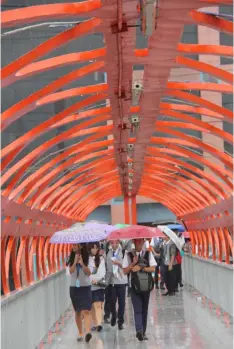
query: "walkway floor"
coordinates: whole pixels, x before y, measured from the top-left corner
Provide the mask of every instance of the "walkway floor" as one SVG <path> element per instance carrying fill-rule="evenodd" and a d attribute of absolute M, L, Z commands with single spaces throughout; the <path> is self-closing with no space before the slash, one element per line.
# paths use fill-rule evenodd
<path fill-rule="evenodd" d="M 140 342 L 135 338 L 135 334 L 132 309 L 131 303 L 129 297 L 127 300 L 126 310 L 125 329 L 120 331 L 105 324 L 103 332 L 99 334 L 95 333 L 90 343 L 77 343 L 76 338 L 77 331 L 73 318 L 69 321 L 62 334 L 56 338 L 56 342 L 49 349 L 73 349 L 77 348 L 110 349 L 132 349 L 136 348 L 153 349 L 228 349 L 232 348 L 232 326 L 228 328 L 216 317 L 215 313 L 203 307 L 202 303 L 195 299 L 191 293 L 184 289 L 174 297 L 162 297 L 160 291 L 153 291 L 151 296 L 148 328 L 147 332 L 149 339 L 148 341 Z"/>

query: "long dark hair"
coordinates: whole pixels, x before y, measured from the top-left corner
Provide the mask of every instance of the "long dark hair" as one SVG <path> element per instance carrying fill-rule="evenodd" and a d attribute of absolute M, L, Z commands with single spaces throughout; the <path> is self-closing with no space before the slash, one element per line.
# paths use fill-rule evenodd
<path fill-rule="evenodd" d="M 97 246 L 98 250 L 95 256 L 93 257 L 95 257 L 94 260 L 96 268 L 98 268 L 100 264 L 100 256 L 99 252 L 100 250 L 100 246 L 99 242 L 92 242 L 94 243 L 89 243 L 88 248 L 90 254 L 91 256 L 91 249 L 94 248 L 95 244 Z"/>
<path fill-rule="evenodd" d="M 89 258 L 89 254 L 88 249 L 86 244 L 80 244 L 80 248 L 79 250 L 83 260 L 84 265 L 87 266 L 88 266 Z M 76 253 L 76 252 L 73 251 L 75 250 L 72 250 L 70 255 L 66 264 L 67 266 L 71 266 L 73 265 Z"/>
<path fill-rule="evenodd" d="M 73 248 L 70 254 L 66 263 L 66 266 L 70 266 L 71 267 L 73 265 L 76 253 L 73 251 Z"/>

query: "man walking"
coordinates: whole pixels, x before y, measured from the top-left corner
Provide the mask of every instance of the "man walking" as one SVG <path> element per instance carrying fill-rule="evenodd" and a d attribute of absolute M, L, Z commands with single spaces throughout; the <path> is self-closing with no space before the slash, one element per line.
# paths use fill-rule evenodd
<path fill-rule="evenodd" d="M 166 235 L 166 239 L 165 237 L 166 242 L 164 246 L 164 255 L 165 275 L 165 283 L 167 288 L 167 292 L 162 295 L 164 296 L 171 296 L 175 295 L 176 282 L 175 265 L 177 264 L 176 257 L 177 250 L 176 246 L 172 240 Z"/>
<path fill-rule="evenodd" d="M 123 329 L 124 318 L 125 306 L 126 290 L 127 284 L 127 276 L 123 274 L 123 269 L 122 265 L 125 252 L 122 248 L 119 239 L 115 241 L 110 241 L 110 248 L 107 255 L 107 278 L 109 283 L 108 290 L 108 302 L 110 307 L 111 315 L 111 326 L 115 326 L 118 319 L 118 326 L 119 330 Z M 116 305 L 118 299 L 118 313 L 116 310 Z"/>
<path fill-rule="evenodd" d="M 134 239 L 135 247 L 135 251 L 130 252 L 125 254 L 123 265 L 123 269 L 125 274 L 130 274 L 131 290 L 131 298 L 133 306 L 136 332 L 136 336 L 139 341 L 147 340 L 146 332 L 147 326 L 148 308 L 150 296 L 150 292 L 152 291 L 154 285 L 153 280 L 152 273 L 155 270 L 156 262 L 152 252 L 146 251 L 143 247 L 144 243 L 144 239 Z"/>

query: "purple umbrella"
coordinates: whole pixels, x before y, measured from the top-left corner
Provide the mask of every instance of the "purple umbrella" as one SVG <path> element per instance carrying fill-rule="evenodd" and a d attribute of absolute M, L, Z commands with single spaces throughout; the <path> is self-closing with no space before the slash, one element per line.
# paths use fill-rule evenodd
<path fill-rule="evenodd" d="M 109 234 L 116 229 L 114 226 L 106 224 L 94 223 L 87 223 L 83 225 L 73 226 L 65 230 L 57 232 L 51 237 L 50 242 L 53 243 L 73 244 L 80 243 L 85 243 L 99 241 L 106 239 Z"/>

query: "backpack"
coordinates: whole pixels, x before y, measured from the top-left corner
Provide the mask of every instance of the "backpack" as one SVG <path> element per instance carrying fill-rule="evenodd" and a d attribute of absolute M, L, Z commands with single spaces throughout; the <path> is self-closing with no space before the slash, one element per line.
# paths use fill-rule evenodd
<path fill-rule="evenodd" d="M 153 290 L 154 286 L 154 282 L 152 274 L 142 271 L 137 272 L 131 273 L 131 286 L 133 290 L 136 294 L 143 294 L 147 292 L 151 292 Z M 149 265 L 149 251 L 146 251 L 146 252 L 143 257 L 140 257 L 137 264 L 143 266 L 148 267 Z M 132 253 L 128 253 L 131 260 L 132 262 L 134 257 Z"/>

